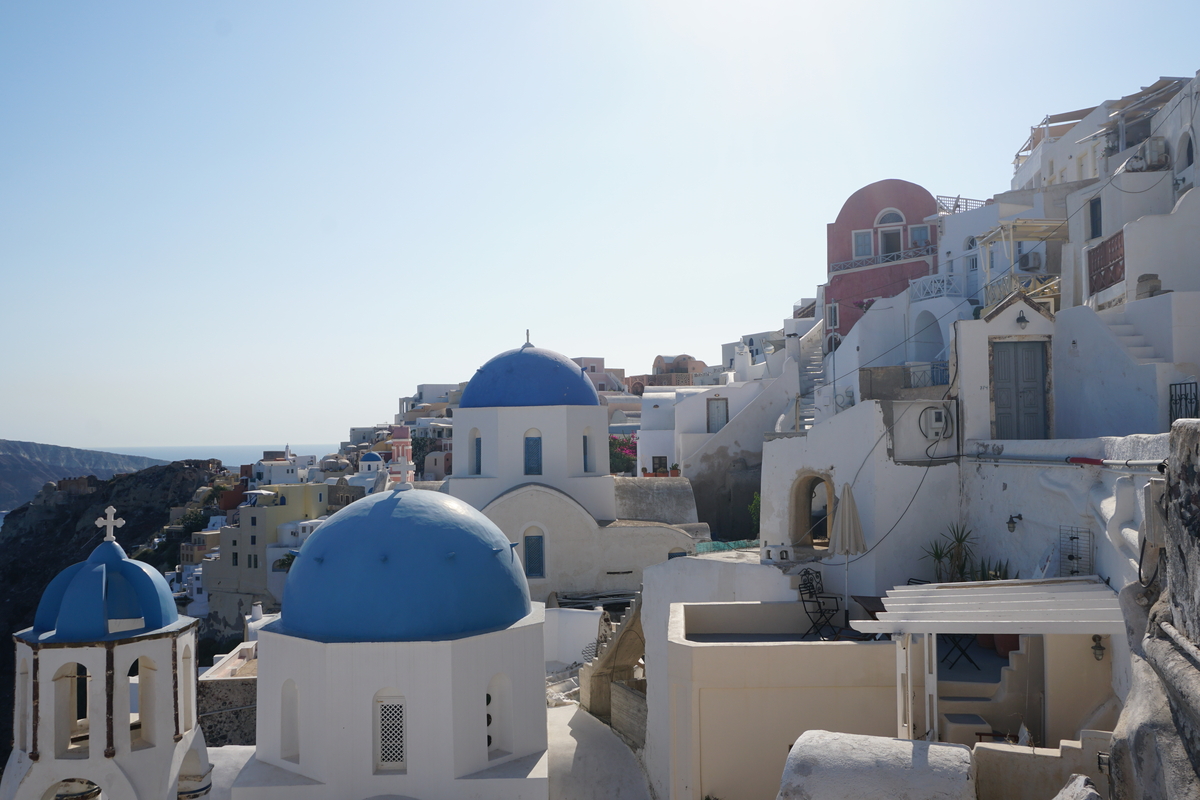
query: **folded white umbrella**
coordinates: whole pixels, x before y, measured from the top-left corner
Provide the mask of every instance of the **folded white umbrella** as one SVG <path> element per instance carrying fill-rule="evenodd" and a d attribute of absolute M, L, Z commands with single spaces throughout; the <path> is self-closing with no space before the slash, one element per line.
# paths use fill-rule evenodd
<path fill-rule="evenodd" d="M 844 486 L 837 503 L 829 539 L 829 549 L 831 553 L 845 558 L 845 594 L 846 626 L 849 627 L 849 585 L 848 578 L 849 564 L 851 557 L 865 553 L 867 551 L 858 514 L 851 487 L 847 482 Z"/>

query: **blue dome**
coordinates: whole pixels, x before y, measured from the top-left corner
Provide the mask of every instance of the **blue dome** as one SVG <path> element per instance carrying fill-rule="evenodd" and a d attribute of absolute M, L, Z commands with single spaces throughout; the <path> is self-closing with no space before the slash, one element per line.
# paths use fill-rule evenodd
<path fill-rule="evenodd" d="M 596 406 L 600 404 L 598 393 L 581 367 L 561 354 L 525 343 L 521 348 L 498 354 L 479 369 L 461 394 L 460 408 L 573 405 L 582 406 Z"/>
<path fill-rule="evenodd" d="M 382 457 L 376 452 L 371 451 L 365 454 L 361 457 L 360 462 L 371 462 L 382 461 Z"/>
<path fill-rule="evenodd" d="M 163 576 L 147 564 L 129 559 L 116 541 L 102 541 L 86 560 L 66 568 L 44 590 L 36 612 L 32 633 L 42 641 L 89 642 L 113 638 L 127 638 L 168 626 L 178 621 L 179 617 L 169 586 Z M 144 624 L 109 634 L 109 620 L 141 619 Z"/>
<path fill-rule="evenodd" d="M 280 627 L 284 633 L 323 642 L 373 642 L 453 639 L 510 626 L 531 611 L 528 587 L 521 563 L 505 534 L 480 512 L 460 500 L 438 492 L 410 489 L 372 494 L 335 513 L 306 540 L 290 570 L 285 587 Z"/>

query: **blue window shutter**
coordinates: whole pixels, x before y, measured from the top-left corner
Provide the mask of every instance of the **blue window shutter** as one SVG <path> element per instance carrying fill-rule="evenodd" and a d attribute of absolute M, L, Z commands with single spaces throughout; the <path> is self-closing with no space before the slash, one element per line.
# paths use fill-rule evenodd
<path fill-rule="evenodd" d="M 476 437 L 474 441 L 474 455 L 475 461 L 473 474 L 481 475 L 481 464 L 482 442 L 481 437 Z"/>
<path fill-rule="evenodd" d="M 542 441 L 541 437 L 525 437 L 525 475 L 542 475 Z"/>
<path fill-rule="evenodd" d="M 544 555 L 544 537 L 539 535 L 529 535 L 524 537 L 525 563 L 526 576 L 530 578 L 544 578 L 545 574 Z"/>

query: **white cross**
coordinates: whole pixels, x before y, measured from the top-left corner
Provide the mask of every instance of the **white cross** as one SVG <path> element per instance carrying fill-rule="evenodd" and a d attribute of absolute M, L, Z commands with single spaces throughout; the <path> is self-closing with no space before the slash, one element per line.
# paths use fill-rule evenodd
<path fill-rule="evenodd" d="M 120 528 L 125 524 L 125 520 L 115 518 L 115 508 L 110 506 L 105 509 L 106 517 L 98 517 L 95 521 L 96 526 L 108 529 L 104 541 L 115 541 L 115 537 L 114 532 L 116 528 Z"/>

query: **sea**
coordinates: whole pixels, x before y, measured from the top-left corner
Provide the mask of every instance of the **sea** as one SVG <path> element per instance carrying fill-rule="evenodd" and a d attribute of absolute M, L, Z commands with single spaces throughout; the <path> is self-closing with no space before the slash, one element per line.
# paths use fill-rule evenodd
<path fill-rule="evenodd" d="M 111 453 L 140 456 L 169 461 L 189 459 L 219 459 L 226 468 L 235 469 L 242 464 L 252 464 L 261 459 L 264 452 L 272 450 L 281 451 L 285 449 L 286 443 L 267 445 L 240 445 L 140 446 L 118 446 L 89 448 Z M 290 444 L 293 455 L 314 455 L 320 457 L 338 450 L 340 444 Z"/>

